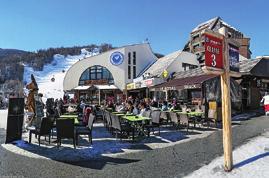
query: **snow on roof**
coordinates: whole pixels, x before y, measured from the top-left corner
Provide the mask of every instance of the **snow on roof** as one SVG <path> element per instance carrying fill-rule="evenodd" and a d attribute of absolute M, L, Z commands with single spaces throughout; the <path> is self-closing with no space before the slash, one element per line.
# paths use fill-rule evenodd
<path fill-rule="evenodd" d="M 249 74 L 251 70 L 261 59 L 251 59 L 249 60 L 244 60 L 239 63 L 240 67 L 240 72 L 243 73 Z"/>
<path fill-rule="evenodd" d="M 214 17 L 216 18 L 213 18 L 207 21 L 200 24 L 193 29 L 192 32 L 194 32 L 200 29 L 210 25 L 211 24 L 216 21 L 219 17 Z"/>
<path fill-rule="evenodd" d="M 223 25 L 233 29 L 236 31 L 241 32 L 234 27 L 230 25 L 224 21 L 219 17 L 214 17 L 216 18 L 213 18 L 207 21 L 202 23 L 195 27 L 192 31 L 192 33 L 196 31 L 206 27 L 207 28 L 212 30 L 213 27 L 216 21 L 219 20 Z"/>
<path fill-rule="evenodd" d="M 249 59 L 239 54 L 239 62 L 249 60 Z"/>
<path fill-rule="evenodd" d="M 251 69 L 261 60 L 259 59 L 249 59 L 247 60 L 243 60 L 239 62 L 239 65 L 240 73 L 249 74 L 250 74 Z M 206 73 L 202 70 L 203 69 L 199 67 L 199 68 L 189 70 L 185 71 L 177 72 L 175 75 L 175 77 L 176 79 L 181 78 L 193 77 L 196 76 L 203 75 Z"/>
<path fill-rule="evenodd" d="M 178 72 L 175 74 L 175 78 L 177 79 L 182 78 L 193 77 L 207 74 L 202 70 L 203 69 L 199 67 L 197 68 L 185 71 Z"/>
<path fill-rule="evenodd" d="M 161 75 L 163 71 L 169 67 L 170 65 L 182 52 L 183 51 L 179 50 L 177 51 L 176 51 L 161 58 L 160 58 L 145 71 L 145 73 L 148 73 L 152 75 L 157 76 Z"/>

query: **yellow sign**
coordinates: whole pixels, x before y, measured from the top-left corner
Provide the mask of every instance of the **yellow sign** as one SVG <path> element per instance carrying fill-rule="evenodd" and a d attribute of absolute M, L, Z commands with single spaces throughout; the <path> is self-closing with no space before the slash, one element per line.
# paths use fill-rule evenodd
<path fill-rule="evenodd" d="M 127 90 L 131 90 L 135 88 L 135 83 L 130 83 L 126 85 Z"/>
<path fill-rule="evenodd" d="M 162 74 L 163 78 L 167 78 L 169 73 L 168 72 L 167 70 L 164 70 Z"/>

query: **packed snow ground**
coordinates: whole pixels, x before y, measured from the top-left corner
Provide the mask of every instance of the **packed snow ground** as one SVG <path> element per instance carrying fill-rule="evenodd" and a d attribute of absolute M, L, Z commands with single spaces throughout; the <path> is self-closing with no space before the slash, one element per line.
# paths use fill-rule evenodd
<path fill-rule="evenodd" d="M 186 133 L 173 130 L 166 128 L 162 129 L 160 137 L 157 135 L 146 138 L 136 143 L 132 143 L 123 139 L 122 141 L 121 141 L 113 136 L 99 123 L 94 124 L 93 135 L 93 145 L 89 144 L 87 137 L 81 137 L 79 146 L 75 149 L 73 149 L 72 142 L 71 140 L 65 140 L 60 148 L 56 148 L 56 143 L 51 143 L 50 145 L 42 139 L 40 147 L 37 141 L 33 136 L 32 144 L 29 144 L 23 141 L 18 141 L 16 145 L 10 144 L 1 144 L 2 147 L 14 153 L 33 158 L 50 159 L 61 161 L 81 161 L 102 156 L 115 156 L 132 152 L 143 151 L 170 146 L 195 139 L 205 137 L 211 134 L 214 131 L 204 131 L 200 134 L 188 135 Z M 187 178 L 204 178 L 215 178 L 219 177 L 224 178 L 236 178 L 240 177 L 245 178 L 262 178 L 269 177 L 269 129 L 262 135 L 254 138 L 250 140 L 245 144 L 233 150 L 234 169 L 230 172 L 225 172 L 223 168 L 223 156 L 215 159 L 209 164 L 202 167 L 186 177 Z M 6 128 L 7 110 L 0 110 L 0 128 Z M 28 133 L 24 133 L 23 138 L 26 142 L 28 139 Z M 54 137 L 53 142 L 55 139 L 55 135 Z"/>
<path fill-rule="evenodd" d="M 234 167 L 231 172 L 225 172 L 223 168 L 223 164 L 224 160 L 223 156 L 215 159 L 210 164 L 203 167 L 189 175 L 185 178 L 219 178 L 217 177 L 226 178 L 240 178 L 238 177 L 245 178 L 268 178 L 269 176 L 269 130 L 267 132 L 260 136 L 252 139 L 244 145 L 240 146 L 233 151 L 233 155 Z"/>
<path fill-rule="evenodd" d="M 33 135 L 32 140 L 32 145 L 24 141 L 28 141 L 29 133 L 23 133 L 23 141 L 18 141 L 17 144 L 2 144 L 1 146 L 7 150 L 25 156 L 35 158 L 50 159 L 62 161 L 76 161 L 85 160 L 102 156 L 116 156 L 120 154 L 123 154 L 140 151 L 146 151 L 155 149 L 162 148 L 189 141 L 195 139 L 206 137 L 210 135 L 214 130 L 195 130 L 190 129 L 189 132 L 191 134 L 187 134 L 185 129 L 180 130 L 176 130 L 172 127 L 167 127 L 161 128 L 161 135 L 151 135 L 149 138 L 145 137 L 138 138 L 138 140 L 134 143 L 129 139 L 123 139 L 115 138 L 103 125 L 103 123 L 95 123 L 93 129 L 93 145 L 90 145 L 89 141 L 87 136 L 81 136 L 79 141 L 79 145 L 76 150 L 73 148 L 72 139 L 63 140 L 61 148 L 57 148 L 56 142 L 56 135 L 52 138 L 52 143 L 50 144 L 44 140 L 44 137 L 41 138 L 41 146 L 38 146 L 38 141 Z M 1 128 L 6 128 L 7 110 L 3 110 L 0 114 L 1 118 L 0 124 Z M 158 131 L 154 132 L 158 134 Z"/>
<path fill-rule="evenodd" d="M 24 72 L 24 83 L 29 83 L 31 80 L 31 74 L 33 74 L 34 75 L 39 88 L 39 93 L 43 93 L 44 97 L 44 99 L 49 98 L 62 98 L 64 93 L 63 90 L 63 82 L 65 75 L 67 71 L 72 65 L 78 61 L 87 57 L 90 57 L 99 54 L 99 50 L 94 48 L 93 52 L 89 52 L 85 49 L 82 49 L 80 55 L 73 56 L 67 55 L 69 56 L 65 57 L 62 55 L 58 54 L 54 55 L 54 59 L 53 59 L 52 63 L 48 64 L 44 66 L 43 71 L 34 71 L 32 67 L 26 66 L 25 65 Z M 53 77 L 56 81 L 52 82 L 51 78 L 52 80 Z M 27 90 L 24 91 L 27 92 Z"/>

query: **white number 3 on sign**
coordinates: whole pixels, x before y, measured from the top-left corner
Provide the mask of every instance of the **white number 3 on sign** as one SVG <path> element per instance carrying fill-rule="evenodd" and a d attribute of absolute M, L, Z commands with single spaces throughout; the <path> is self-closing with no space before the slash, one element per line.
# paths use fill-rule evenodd
<path fill-rule="evenodd" d="M 215 54 L 213 54 L 211 55 L 212 61 L 211 65 L 214 67 L 216 66 L 216 58 Z"/>

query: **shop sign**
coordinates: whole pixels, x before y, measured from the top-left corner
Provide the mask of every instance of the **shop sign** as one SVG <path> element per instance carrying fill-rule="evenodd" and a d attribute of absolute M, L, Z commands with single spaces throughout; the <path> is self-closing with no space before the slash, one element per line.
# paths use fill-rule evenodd
<path fill-rule="evenodd" d="M 141 88 L 147 87 L 146 82 L 146 80 L 142 80 L 144 81 L 141 81 Z"/>
<path fill-rule="evenodd" d="M 136 84 L 135 82 L 135 88 L 141 88 L 141 82 L 137 82 Z"/>
<path fill-rule="evenodd" d="M 229 44 L 229 56 L 230 70 L 232 71 L 239 72 L 239 48 L 233 45 Z"/>
<path fill-rule="evenodd" d="M 166 90 L 176 90 L 176 87 L 161 87 L 161 90 L 165 91 Z"/>
<path fill-rule="evenodd" d="M 116 66 L 117 66 L 123 63 L 124 57 L 124 55 L 120 52 L 113 52 L 110 57 L 110 60 L 111 64 L 115 65 Z"/>
<path fill-rule="evenodd" d="M 135 88 L 135 83 L 129 83 L 131 84 L 127 84 L 126 88 L 128 89 L 126 90 L 131 90 Z"/>
<path fill-rule="evenodd" d="M 223 69 L 223 54 L 222 50 L 223 46 L 222 39 L 216 37 L 208 34 L 204 34 L 205 36 L 205 40 L 204 44 L 205 48 L 205 64 L 207 67 L 211 67 L 221 69 Z"/>
<path fill-rule="evenodd" d="M 151 86 L 153 83 L 153 79 L 149 79 L 151 80 L 145 80 L 146 86 Z"/>
<path fill-rule="evenodd" d="M 163 78 L 167 78 L 169 73 L 168 72 L 167 70 L 164 70 L 162 74 L 162 75 Z"/>
<path fill-rule="evenodd" d="M 105 85 L 109 84 L 108 80 L 104 79 L 99 79 L 101 80 L 86 80 L 84 84 L 87 85 Z"/>
<path fill-rule="evenodd" d="M 199 84 L 194 84 L 192 85 L 184 85 L 184 89 L 192 89 L 201 88 L 201 85 Z"/>

